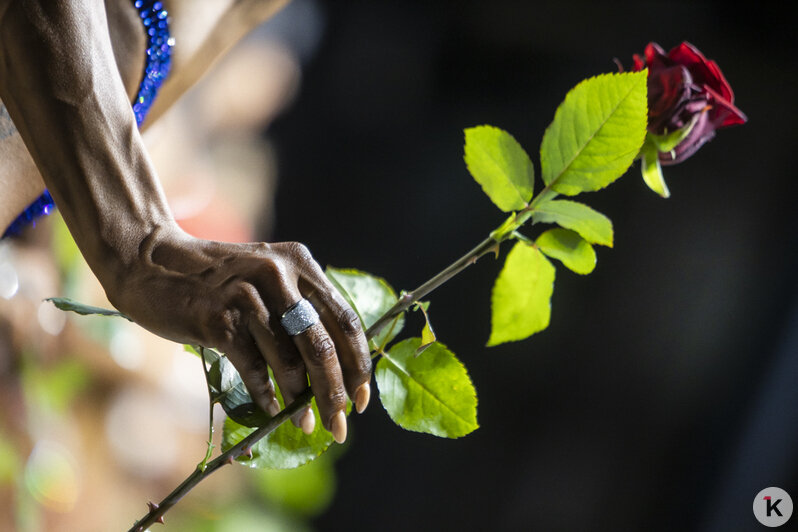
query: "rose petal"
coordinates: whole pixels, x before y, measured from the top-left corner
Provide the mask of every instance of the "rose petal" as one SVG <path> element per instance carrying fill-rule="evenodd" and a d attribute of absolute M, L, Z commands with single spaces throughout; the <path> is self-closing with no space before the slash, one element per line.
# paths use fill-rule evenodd
<path fill-rule="evenodd" d="M 689 158 L 701 147 L 715 136 L 715 128 L 709 119 L 708 112 L 702 112 L 692 129 L 685 139 L 670 152 L 659 152 L 659 159 L 662 165 L 670 165 L 677 164 Z"/>
<path fill-rule="evenodd" d="M 729 101 L 728 101 L 709 87 L 705 86 L 704 88 L 710 96 L 709 102 L 712 107 L 710 111 L 710 119 L 717 129 L 733 125 L 740 125 L 746 123 L 747 119 L 746 115 Z"/>
<path fill-rule="evenodd" d="M 728 101 L 733 102 L 734 99 L 732 89 L 715 62 L 707 59 L 695 46 L 685 41 L 668 52 L 668 58 L 679 64 L 684 65 L 692 74 L 696 83 L 700 85 L 707 85 L 720 94 Z"/>

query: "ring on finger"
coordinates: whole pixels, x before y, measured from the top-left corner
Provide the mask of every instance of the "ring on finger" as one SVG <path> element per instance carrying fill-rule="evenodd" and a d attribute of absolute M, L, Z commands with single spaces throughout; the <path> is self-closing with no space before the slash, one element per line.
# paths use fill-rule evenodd
<path fill-rule="evenodd" d="M 306 299 L 301 299 L 287 310 L 281 317 L 281 325 L 289 336 L 295 336 L 303 332 L 320 321 L 319 315 L 310 302 Z"/>

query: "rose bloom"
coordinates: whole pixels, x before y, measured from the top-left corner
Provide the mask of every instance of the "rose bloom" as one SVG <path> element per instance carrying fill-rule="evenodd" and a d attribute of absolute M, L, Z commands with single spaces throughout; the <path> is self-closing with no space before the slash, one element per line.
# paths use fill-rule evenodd
<path fill-rule="evenodd" d="M 746 122 L 747 118 L 734 104 L 734 96 L 731 88 L 715 62 L 706 59 L 702 53 L 690 43 L 683 42 L 666 53 L 657 43 L 649 43 L 645 50 L 644 57 L 634 54 L 634 72 L 647 67 L 649 71 L 648 78 L 649 132 L 657 137 L 680 131 L 687 134 L 671 151 L 659 151 L 659 159 L 662 164 L 676 164 L 690 157 L 705 143 L 713 138 L 717 129 Z"/>

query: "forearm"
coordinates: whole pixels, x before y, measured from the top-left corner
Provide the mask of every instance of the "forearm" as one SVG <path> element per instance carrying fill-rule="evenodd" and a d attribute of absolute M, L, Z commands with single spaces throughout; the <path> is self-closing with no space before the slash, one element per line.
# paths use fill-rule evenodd
<path fill-rule="evenodd" d="M 127 95 L 115 63 L 101 0 L 43 1 L 21 0 L 0 5 L 0 94 L 83 254 L 104 285 L 116 284 L 130 266 L 138 260 L 142 241 L 160 227 L 175 227 L 165 199 L 138 132 Z"/>
<path fill-rule="evenodd" d="M 18 217 L 23 210 L 42 194 L 44 188 L 44 184 L 35 165 L 23 143 L 1 100 L 0 101 L 0 192 L 0 235 Z"/>

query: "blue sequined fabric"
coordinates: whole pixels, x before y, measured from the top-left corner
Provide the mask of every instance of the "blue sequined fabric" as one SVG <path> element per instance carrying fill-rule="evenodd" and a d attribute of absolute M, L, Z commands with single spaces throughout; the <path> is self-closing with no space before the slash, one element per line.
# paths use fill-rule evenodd
<path fill-rule="evenodd" d="M 161 85 L 168 76 L 171 65 L 171 50 L 174 45 L 174 39 L 170 36 L 167 19 L 168 15 L 161 1 L 143 0 L 135 0 L 134 5 L 139 11 L 141 19 L 148 37 L 148 45 L 144 76 L 136 98 L 133 104 L 133 110 L 138 125 L 141 126 L 154 100 Z"/>
<path fill-rule="evenodd" d="M 164 7 L 163 2 L 152 0 L 134 0 L 133 4 L 138 11 L 146 32 L 148 41 L 147 45 L 144 75 L 137 94 L 132 106 L 137 125 L 141 126 L 156 97 L 160 87 L 169 74 L 171 63 L 171 50 L 174 45 L 174 39 L 169 35 L 168 20 L 168 14 Z M 35 225 L 35 220 L 40 217 L 51 213 L 56 207 L 50 192 L 46 191 L 22 212 L 6 230 L 2 238 L 19 234 L 23 228 L 30 224 Z"/>

